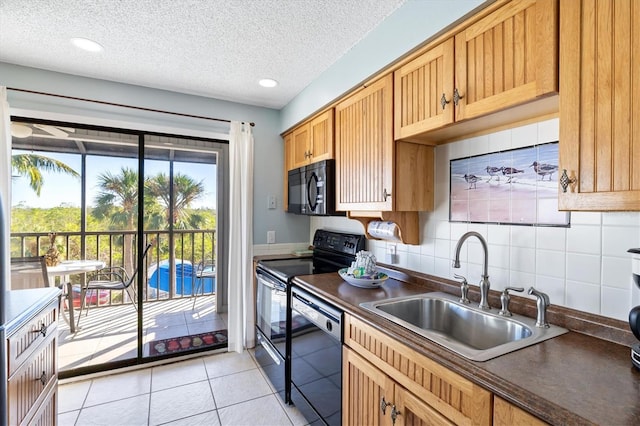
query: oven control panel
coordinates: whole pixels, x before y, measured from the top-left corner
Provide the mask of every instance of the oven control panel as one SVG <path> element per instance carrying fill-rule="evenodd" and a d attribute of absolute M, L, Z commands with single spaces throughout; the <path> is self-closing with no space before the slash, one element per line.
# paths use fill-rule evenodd
<path fill-rule="evenodd" d="M 354 234 L 323 230 L 316 230 L 314 237 L 313 244 L 314 248 L 319 249 L 347 254 L 354 255 L 360 251 L 365 249 L 365 244 L 366 236 L 359 234 Z"/>

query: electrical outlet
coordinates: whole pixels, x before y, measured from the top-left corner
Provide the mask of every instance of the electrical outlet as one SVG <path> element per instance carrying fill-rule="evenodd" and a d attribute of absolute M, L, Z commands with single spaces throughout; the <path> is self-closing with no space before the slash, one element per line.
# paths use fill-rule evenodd
<path fill-rule="evenodd" d="M 396 252 L 396 245 L 394 244 L 388 244 L 386 248 L 385 259 L 387 264 L 394 264 L 398 263 L 398 260 Z"/>
<path fill-rule="evenodd" d="M 270 209 L 276 209 L 277 204 L 276 200 L 276 196 L 272 195 L 268 195 L 267 200 L 267 208 Z"/>
<path fill-rule="evenodd" d="M 275 231 L 267 231 L 267 244 L 274 244 L 275 242 Z"/>

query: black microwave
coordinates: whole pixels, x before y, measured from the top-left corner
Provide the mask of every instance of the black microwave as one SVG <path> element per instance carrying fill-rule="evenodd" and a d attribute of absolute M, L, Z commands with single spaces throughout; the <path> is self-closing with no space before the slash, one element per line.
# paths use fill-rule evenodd
<path fill-rule="evenodd" d="M 315 215 L 332 216 L 345 215 L 345 212 L 336 212 L 335 207 L 335 160 L 324 160 L 305 166 L 288 171 L 288 212 L 303 215 Z"/>

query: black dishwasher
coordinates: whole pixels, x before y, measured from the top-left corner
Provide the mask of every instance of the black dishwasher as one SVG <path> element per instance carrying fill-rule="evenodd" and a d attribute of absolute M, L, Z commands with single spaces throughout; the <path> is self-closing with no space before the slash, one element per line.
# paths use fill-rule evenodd
<path fill-rule="evenodd" d="M 291 307 L 293 315 L 299 315 L 308 321 L 301 321 L 298 326 L 292 324 L 291 333 L 291 400 L 302 413 L 311 425 L 320 420 L 329 425 L 341 425 L 341 415 L 342 319 L 342 312 L 325 301 L 294 285 L 292 289 Z"/>

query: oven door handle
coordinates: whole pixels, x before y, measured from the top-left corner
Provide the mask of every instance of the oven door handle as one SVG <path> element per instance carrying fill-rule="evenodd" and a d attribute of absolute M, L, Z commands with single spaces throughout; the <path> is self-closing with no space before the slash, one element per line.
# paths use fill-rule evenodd
<path fill-rule="evenodd" d="M 266 275 L 258 271 L 257 273 L 256 271 L 256 278 L 261 282 L 267 287 L 271 289 L 286 292 L 286 286 L 285 286 L 278 282 L 272 279 Z"/>
<path fill-rule="evenodd" d="M 299 294 L 293 292 L 292 296 L 297 300 L 305 305 L 311 309 L 317 312 L 324 317 L 329 319 L 335 322 L 339 323 L 340 321 L 335 314 L 330 312 L 326 309 L 319 305 L 305 298 Z M 299 312 L 304 316 L 306 316 L 303 312 Z"/>
<path fill-rule="evenodd" d="M 276 364 L 280 366 L 281 362 L 279 358 L 274 351 L 270 346 L 270 345 L 267 341 L 263 341 L 263 340 L 259 335 L 258 338 L 259 343 L 265 351 Z"/>

